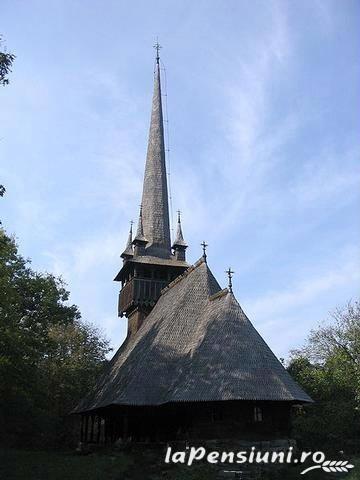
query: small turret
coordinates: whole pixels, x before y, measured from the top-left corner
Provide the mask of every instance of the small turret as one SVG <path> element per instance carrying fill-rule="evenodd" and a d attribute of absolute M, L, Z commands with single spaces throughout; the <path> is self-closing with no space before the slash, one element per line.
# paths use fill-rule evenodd
<path fill-rule="evenodd" d="M 177 230 L 176 238 L 172 246 L 176 260 L 186 261 L 185 260 L 185 255 L 186 249 L 188 245 L 187 244 L 184 240 L 182 231 L 181 222 L 180 211 L 178 211 L 178 215 Z"/>
<path fill-rule="evenodd" d="M 147 239 L 144 236 L 143 228 L 142 213 L 142 205 L 140 205 L 140 209 L 138 225 L 137 232 L 135 237 L 132 243 L 134 246 L 134 255 L 135 257 L 143 255 L 145 255 L 145 247 L 147 243 Z"/>
<path fill-rule="evenodd" d="M 131 221 L 130 224 L 130 229 L 128 239 L 125 250 L 122 252 L 121 257 L 122 259 L 123 257 L 124 262 L 128 259 L 133 257 L 134 253 L 133 251 L 132 240 L 132 229 L 133 221 Z"/>

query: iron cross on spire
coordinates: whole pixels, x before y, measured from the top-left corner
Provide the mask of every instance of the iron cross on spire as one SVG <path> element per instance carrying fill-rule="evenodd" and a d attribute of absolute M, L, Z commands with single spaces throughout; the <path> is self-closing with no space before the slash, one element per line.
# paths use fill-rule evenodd
<path fill-rule="evenodd" d="M 228 276 L 228 288 L 230 293 L 233 293 L 232 286 L 232 277 L 235 272 L 231 270 L 230 266 L 229 269 L 225 272 Z"/>
<path fill-rule="evenodd" d="M 158 65 L 159 63 L 159 58 L 160 60 L 159 53 L 159 52 L 162 47 L 159 43 L 157 37 L 156 42 L 153 47 L 156 51 L 156 61 Z"/>
<path fill-rule="evenodd" d="M 201 245 L 203 248 L 203 256 L 206 262 L 207 255 L 206 252 L 206 249 L 208 245 L 204 240 L 201 244 Z"/>

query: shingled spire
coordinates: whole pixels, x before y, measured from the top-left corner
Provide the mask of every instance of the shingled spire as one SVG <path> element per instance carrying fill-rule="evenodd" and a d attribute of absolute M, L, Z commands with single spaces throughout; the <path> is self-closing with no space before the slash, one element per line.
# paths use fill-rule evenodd
<path fill-rule="evenodd" d="M 146 254 L 163 258 L 169 258 L 171 254 L 169 219 L 168 196 L 166 171 L 164 137 L 160 72 L 158 49 L 157 51 L 156 63 L 150 127 L 142 197 L 143 213 L 143 222 L 144 236 L 148 242 L 146 249 Z"/>
<path fill-rule="evenodd" d="M 176 238 L 172 246 L 173 250 L 174 248 L 175 257 L 178 261 L 179 260 L 185 261 L 185 251 L 187 247 L 187 244 L 184 239 L 182 231 L 180 211 L 178 211 L 178 215 L 177 230 Z"/>
<path fill-rule="evenodd" d="M 133 222 L 131 220 L 130 224 L 130 227 L 128 239 L 125 250 L 122 252 L 121 257 L 125 260 L 132 257 L 133 256 L 132 237 L 132 228 Z"/>
<path fill-rule="evenodd" d="M 171 282 L 185 271 L 189 266 L 185 260 L 186 247 L 179 224 L 177 238 L 173 246 L 174 254 L 172 254 L 170 239 L 168 196 L 165 157 L 163 120 L 161 96 L 159 49 L 159 43 L 156 43 L 156 59 L 151 119 L 142 198 L 137 231 L 132 241 L 133 251 L 129 242 L 125 251 L 122 255 L 124 262 L 114 281 L 122 282 L 119 296 L 118 311 L 120 317 L 125 315 L 128 319 L 128 336 L 133 336 L 145 321 L 147 316 L 155 305 L 163 289 Z"/>
<path fill-rule="evenodd" d="M 144 236 L 143 225 L 143 209 L 141 204 L 140 207 L 139 217 L 137 231 L 136 235 L 132 243 L 133 243 L 134 247 L 134 254 L 135 256 L 144 255 L 145 253 L 145 246 L 147 242 L 147 240 Z"/>

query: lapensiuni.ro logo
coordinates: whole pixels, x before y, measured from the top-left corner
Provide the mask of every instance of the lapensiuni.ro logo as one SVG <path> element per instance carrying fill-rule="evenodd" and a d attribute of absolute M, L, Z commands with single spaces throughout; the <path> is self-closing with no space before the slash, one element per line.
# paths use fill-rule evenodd
<path fill-rule="evenodd" d="M 299 452 L 295 454 L 293 447 L 289 447 L 286 451 L 267 451 L 257 450 L 254 446 L 248 451 L 209 451 L 204 447 L 187 446 L 184 450 L 173 451 L 171 446 L 167 446 L 165 458 L 165 463 L 184 464 L 190 466 L 199 461 L 206 461 L 211 464 L 303 464 L 312 462 L 312 465 L 308 466 L 304 465 L 304 469 L 300 473 L 305 474 L 316 469 L 320 469 L 325 472 L 332 473 L 341 472 L 346 473 L 355 466 L 344 460 L 327 460 L 325 455 L 322 451 L 310 452 Z"/>

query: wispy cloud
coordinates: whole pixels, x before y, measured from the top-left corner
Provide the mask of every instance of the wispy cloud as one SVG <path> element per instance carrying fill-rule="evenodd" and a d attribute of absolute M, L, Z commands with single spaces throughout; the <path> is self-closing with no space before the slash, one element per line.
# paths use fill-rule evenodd
<path fill-rule="evenodd" d="M 77 243 L 63 242 L 44 252 L 44 255 L 47 259 L 48 270 L 65 279 L 71 290 L 71 301 L 80 306 L 82 315 L 85 320 L 98 326 L 103 329 L 111 340 L 114 347 L 118 347 L 126 334 L 126 321 L 117 318 L 117 297 L 119 285 L 112 281 L 122 264 L 120 257 L 122 246 L 122 241 L 125 236 L 125 232 L 107 232 L 103 234 L 97 233 L 93 237 Z"/>
<path fill-rule="evenodd" d="M 353 194 L 357 194 L 360 183 L 360 168 L 357 161 L 360 157 L 360 149 L 351 147 L 348 151 L 344 151 L 339 154 L 335 154 L 327 149 L 318 153 L 316 157 L 307 162 L 305 167 L 295 183 L 292 181 L 288 192 L 297 208 L 300 206 L 305 209 L 310 206 L 318 205 L 318 207 L 322 206 L 323 202 L 327 202 L 327 206 L 333 202 L 342 203 L 347 201 Z"/>
<path fill-rule="evenodd" d="M 286 357 L 291 349 L 299 347 L 305 340 L 310 330 L 323 321 L 336 306 L 352 299 L 357 299 L 360 292 L 358 288 L 360 281 L 360 247 L 352 245 L 341 251 L 334 253 L 334 258 L 325 265 L 315 264 L 310 268 L 303 268 L 296 272 L 291 284 L 285 287 L 281 284 L 276 288 L 267 289 L 261 294 L 250 299 L 244 299 L 243 307 L 251 320 L 277 354 Z"/>
<path fill-rule="evenodd" d="M 180 2 L 176 7 L 158 3 L 159 37 L 164 39 L 169 74 L 169 109 L 178 113 L 171 130 L 180 134 L 171 152 L 173 207 L 183 210 L 183 225 L 191 261 L 201 255 L 200 240 L 208 240 L 210 266 L 222 274 L 230 259 L 243 284 L 235 285 L 252 320 L 270 335 L 275 325 L 282 325 L 273 344 L 286 347 L 295 341 L 293 323 L 300 310 L 310 309 L 309 324 L 332 302 L 340 301 L 353 291 L 351 285 L 359 280 L 349 258 L 341 253 L 347 244 L 354 242 L 359 229 L 356 220 L 359 176 L 358 153 L 350 111 L 355 102 L 355 68 L 347 68 L 339 61 L 346 57 L 349 66 L 356 65 L 359 49 L 352 39 L 356 28 L 348 14 L 334 2 L 314 1 L 309 7 L 282 1 L 238 2 L 231 0 L 229 5 Z M 2 91 L 2 125 L 0 154 L 4 160 L 1 173 L 9 192 L 3 200 L 5 226 L 17 233 L 25 255 L 33 257 L 35 267 L 63 275 L 85 318 L 104 327 L 118 345 L 125 331 L 125 320 L 116 319 L 117 285 L 111 281 L 121 263 L 119 255 L 126 239 L 129 219 L 137 220 L 146 150 L 151 90 L 151 49 L 154 25 L 151 4 L 127 9 L 126 21 L 118 28 L 123 6 L 117 2 L 110 2 L 106 11 L 100 6 L 92 10 L 69 1 L 59 5 L 56 17 L 48 17 L 46 3 L 40 0 L 38 11 L 25 4 L 21 12 L 5 13 L 9 30 L 7 39 L 17 55 L 11 85 Z M 304 248 L 303 243 L 316 245 L 321 235 L 323 251 Z M 337 18 L 346 14 L 348 28 L 344 31 Z M 275 256 L 282 249 L 281 263 Z M 202 96 L 202 103 L 196 104 L 196 96 Z"/>
<path fill-rule="evenodd" d="M 285 313 L 307 304 L 317 298 L 324 293 L 330 292 L 337 288 L 347 285 L 353 285 L 358 284 L 360 277 L 359 265 L 360 255 L 360 250 L 356 256 L 344 264 L 320 273 L 316 276 L 309 278 L 302 278 L 292 288 L 282 289 L 279 291 L 270 291 L 247 306 L 255 318 L 264 318 L 264 316 L 272 317 L 276 314 L 282 315 Z"/>

